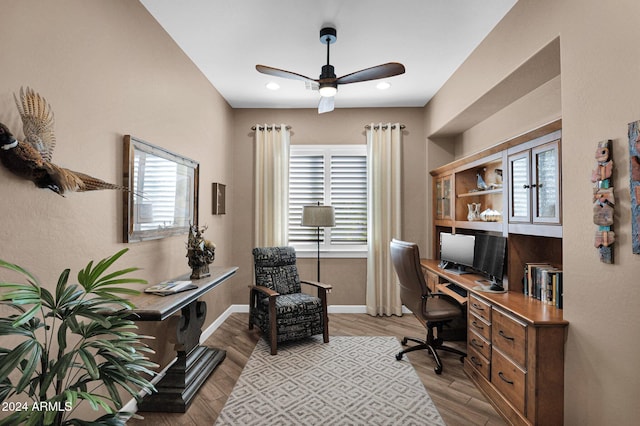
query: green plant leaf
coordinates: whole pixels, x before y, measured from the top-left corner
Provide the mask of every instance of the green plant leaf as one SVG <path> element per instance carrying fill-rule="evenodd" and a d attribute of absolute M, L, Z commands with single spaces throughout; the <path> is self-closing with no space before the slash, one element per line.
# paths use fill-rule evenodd
<path fill-rule="evenodd" d="M 27 357 L 39 344 L 38 340 L 31 339 L 22 342 L 7 354 L 2 357 L 2 363 L 0 366 L 0 381 L 2 381 L 9 376 L 9 374 L 19 366 L 21 361 Z"/>
<path fill-rule="evenodd" d="M 10 379 L 6 378 L 0 382 L 0 402 L 3 402 L 13 394 L 14 392 L 13 393 L 14 388 Z"/>
<path fill-rule="evenodd" d="M 78 349 L 78 353 L 82 360 L 84 364 L 89 375 L 94 379 L 99 379 L 99 371 L 93 355 L 83 348 Z"/>
<path fill-rule="evenodd" d="M 26 387 L 30 385 L 31 379 L 33 375 L 41 360 L 42 352 L 42 346 L 36 341 L 27 341 L 32 343 L 32 349 L 29 357 L 24 359 L 27 363 L 23 363 L 22 370 L 22 375 L 20 379 L 16 385 L 16 392 L 19 393 L 23 392 Z"/>
<path fill-rule="evenodd" d="M 12 335 L 30 337 L 34 336 L 33 332 L 34 328 L 31 327 L 30 324 L 25 324 L 18 326 L 14 326 L 14 320 L 10 318 L 0 318 L 0 336 L 5 335 Z"/>
<path fill-rule="evenodd" d="M 70 273 L 70 269 L 65 269 L 61 274 L 59 277 L 58 282 L 56 288 L 56 300 L 60 300 L 62 297 L 63 293 L 66 289 L 67 281 L 68 283 L 68 278 Z"/>
<path fill-rule="evenodd" d="M 107 283 L 113 282 L 118 283 L 119 280 L 115 280 L 114 278 L 133 272 L 140 270 L 136 267 L 130 267 L 113 272 L 102 277 L 99 281 L 101 286 Z M 131 282 L 130 279 L 124 279 L 119 283 L 124 283 Z M 134 279 L 138 282 L 142 281 L 146 282 L 146 280 L 138 279 Z"/>
<path fill-rule="evenodd" d="M 117 260 L 125 253 L 129 250 L 126 248 L 121 250 L 115 254 L 98 262 L 98 263 L 93 269 L 91 261 L 83 271 L 83 280 L 80 279 L 80 274 L 78 277 L 80 284 L 84 287 L 87 292 L 92 292 L 95 287 L 97 281 L 100 276 Z"/>
<path fill-rule="evenodd" d="M 28 281 L 35 284 L 39 286 L 39 280 L 29 272 L 23 268 L 19 266 L 5 261 L 0 258 L 0 268 L 12 270 L 26 277 Z"/>
<path fill-rule="evenodd" d="M 16 327 L 20 326 L 28 322 L 40 312 L 41 306 L 37 304 L 33 306 L 27 311 L 17 319 L 14 321 L 13 326 Z"/>
<path fill-rule="evenodd" d="M 24 424 L 25 420 L 30 416 L 31 412 L 27 411 L 18 411 L 13 413 L 4 419 L 0 419 L 0 426 L 12 426 Z"/>

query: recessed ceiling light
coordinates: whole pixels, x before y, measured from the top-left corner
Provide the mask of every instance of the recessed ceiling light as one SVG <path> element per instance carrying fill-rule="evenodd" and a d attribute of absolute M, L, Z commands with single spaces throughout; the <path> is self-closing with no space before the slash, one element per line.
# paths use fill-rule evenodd
<path fill-rule="evenodd" d="M 266 87 L 270 90 L 278 90 L 280 87 L 280 85 L 274 82 L 270 82 L 266 84 Z"/>
<path fill-rule="evenodd" d="M 381 81 L 383 82 L 379 82 L 376 86 L 379 90 L 385 90 L 391 87 L 391 84 L 385 81 Z"/>

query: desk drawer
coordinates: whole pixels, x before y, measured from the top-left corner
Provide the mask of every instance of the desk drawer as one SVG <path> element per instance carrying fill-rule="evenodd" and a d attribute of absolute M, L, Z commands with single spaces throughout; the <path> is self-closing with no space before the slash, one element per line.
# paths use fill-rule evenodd
<path fill-rule="evenodd" d="M 486 341 L 491 341 L 491 325 L 485 321 L 475 314 L 470 310 L 468 317 L 468 325 L 469 329 L 481 335 Z"/>
<path fill-rule="evenodd" d="M 491 370 L 491 383 L 518 409 L 521 413 L 525 413 L 525 394 L 526 372 L 512 362 L 498 350 L 495 347 L 492 351 Z"/>
<path fill-rule="evenodd" d="M 476 350 L 469 346 L 467 349 L 467 362 L 469 362 L 475 370 L 479 372 L 486 380 L 490 381 L 490 362 Z"/>
<path fill-rule="evenodd" d="M 441 281 L 440 276 L 430 271 L 423 267 L 422 270 L 425 277 L 425 280 L 428 287 L 431 292 L 436 292 L 436 287 Z"/>
<path fill-rule="evenodd" d="M 498 310 L 494 309 L 492 315 L 493 320 L 492 327 L 492 344 L 510 358 L 524 368 L 526 368 L 526 351 L 527 343 L 526 339 L 527 331 L 527 325 L 512 317 Z"/>
<path fill-rule="evenodd" d="M 487 322 L 491 324 L 491 305 L 475 296 L 474 294 L 469 294 L 469 307 L 470 311 L 482 318 Z"/>
<path fill-rule="evenodd" d="M 467 339 L 467 347 L 475 350 L 485 357 L 487 359 L 491 359 L 491 343 L 469 328 Z"/>

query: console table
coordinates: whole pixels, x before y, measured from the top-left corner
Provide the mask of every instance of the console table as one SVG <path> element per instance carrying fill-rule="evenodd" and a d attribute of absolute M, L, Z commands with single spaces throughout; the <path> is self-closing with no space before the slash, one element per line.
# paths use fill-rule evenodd
<path fill-rule="evenodd" d="M 547 425 L 563 423 L 564 347 L 568 322 L 563 319 L 562 310 L 526 296 L 518 292 L 496 293 L 483 292 L 474 288 L 478 285 L 475 281 L 484 278 L 475 274 L 456 275 L 440 268 L 437 260 L 421 259 L 421 265 L 425 273 L 429 287 L 452 296 L 467 306 L 467 356 L 464 362 L 464 371 L 510 424 L 521 425 Z M 446 283 L 453 283 L 467 290 L 468 296 L 464 298 L 446 287 Z"/>
<path fill-rule="evenodd" d="M 168 326 L 175 327 L 175 347 L 177 354 L 176 360 L 167 370 L 165 375 L 156 385 L 157 392 L 146 396 L 138 406 L 138 410 L 144 412 L 186 412 L 197 391 L 212 372 L 224 359 L 227 353 L 223 350 L 211 348 L 200 345 L 201 328 L 206 317 L 206 303 L 198 299 L 237 272 L 237 267 L 214 266 L 210 268 L 211 276 L 201 279 L 191 281 L 199 288 L 167 296 L 161 296 L 144 293 L 129 300 L 134 304 L 132 319 L 136 321 L 164 321 L 169 319 Z M 178 280 L 190 280 L 189 273 L 173 279 Z M 172 316 L 180 310 L 181 316 Z"/>

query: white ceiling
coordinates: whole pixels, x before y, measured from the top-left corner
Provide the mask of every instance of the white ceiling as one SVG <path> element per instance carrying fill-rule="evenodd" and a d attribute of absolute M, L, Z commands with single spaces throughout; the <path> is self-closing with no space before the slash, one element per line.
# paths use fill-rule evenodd
<path fill-rule="evenodd" d="M 405 65 L 406 73 L 386 80 L 393 86 L 385 91 L 376 89 L 377 81 L 341 85 L 335 99 L 335 107 L 423 107 L 516 2 L 514 0 L 311 0 L 141 0 L 141 2 L 233 108 L 316 108 L 320 97 L 317 91 L 306 89 L 304 82 L 273 77 L 257 73 L 255 65 L 260 64 L 283 69 L 317 79 L 326 60 L 326 46 L 318 40 L 321 27 L 332 26 L 337 29 L 337 42 L 331 45 L 331 62 L 338 77 L 362 69 L 388 62 L 399 62 Z M 281 86 L 277 91 L 268 90 L 265 86 L 273 80 Z"/>

